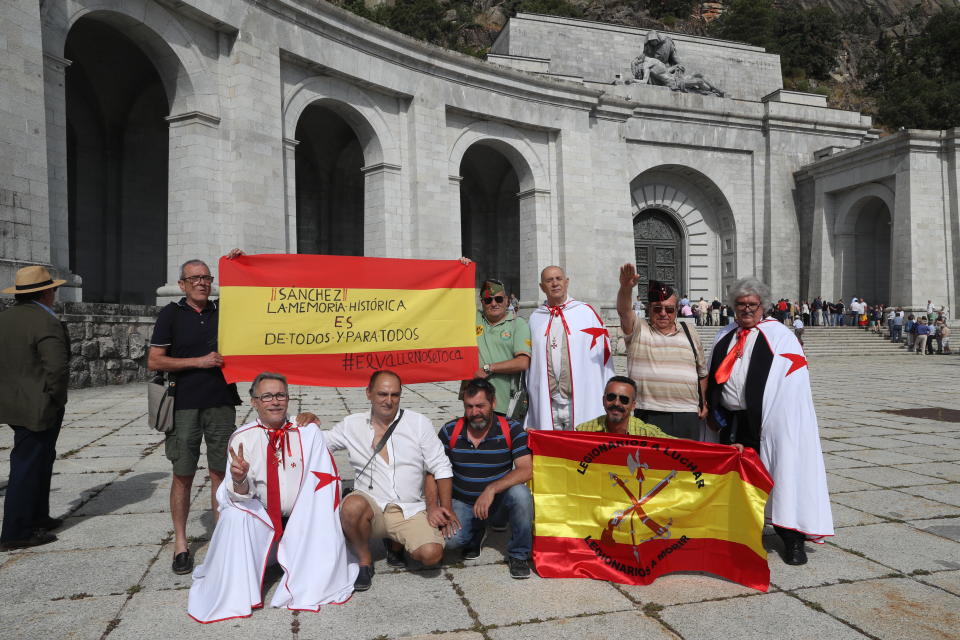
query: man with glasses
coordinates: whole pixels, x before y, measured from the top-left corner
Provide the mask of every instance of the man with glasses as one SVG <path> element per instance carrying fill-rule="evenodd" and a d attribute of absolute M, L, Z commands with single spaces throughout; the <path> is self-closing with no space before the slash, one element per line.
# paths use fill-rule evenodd
<path fill-rule="evenodd" d="M 496 391 L 496 405 L 501 412 L 506 412 L 512 395 L 519 390 L 520 373 L 528 369 L 530 362 L 531 336 L 527 322 L 509 310 L 509 301 L 503 282 L 489 277 L 480 285 L 481 310 L 477 312 L 476 333 L 481 367 L 475 372 L 475 377 L 488 380 Z"/>
<path fill-rule="evenodd" d="M 783 561 L 793 566 L 807 563 L 804 540 L 818 542 L 834 533 L 823 460 L 806 359 L 796 336 L 783 324 L 763 315 L 770 302 L 770 287 L 755 278 L 744 278 L 730 288 L 729 299 L 735 313 L 735 323 L 719 332 L 715 341 L 709 371 L 708 393 L 711 425 L 719 430 L 721 443 L 738 443 L 756 450 L 775 481 L 767 504 L 769 517 L 784 545 Z"/>
<path fill-rule="evenodd" d="M 540 289 L 546 294 L 546 301 L 530 315 L 530 328 L 533 345 L 528 385 L 529 393 L 529 408 L 525 423 L 527 429 L 572 430 L 575 425 L 599 413 L 602 407 L 599 400 L 604 383 L 614 373 L 608 332 L 601 318 L 592 306 L 568 296 L 569 279 L 561 267 L 549 265 L 541 273 Z"/>
<path fill-rule="evenodd" d="M 625 435 L 667 438 L 673 438 L 654 425 L 646 423 L 632 415 L 636 404 L 637 386 L 633 379 L 623 376 L 614 376 L 608 381 L 604 391 L 603 399 L 604 414 L 592 420 L 577 425 L 576 431 L 585 432 L 604 432 Z"/>
<path fill-rule="evenodd" d="M 527 444 L 527 434 L 521 424 L 495 413 L 496 400 L 493 386 L 482 377 L 468 382 L 463 393 L 464 416 L 451 421 L 442 427 L 438 435 L 453 469 L 453 508 L 461 528 L 447 542 L 449 548 L 463 548 L 463 559 L 479 559 L 488 523 L 493 527 L 510 523 L 511 535 L 507 546 L 509 573 L 516 580 L 530 577 L 529 558 L 532 542 L 533 501 L 526 484 L 532 476 L 531 456 Z"/>
<path fill-rule="evenodd" d="M 223 359 L 217 351 L 218 319 L 218 305 L 210 297 L 213 281 L 209 268 L 202 260 L 188 260 L 181 266 L 178 284 L 185 295 L 177 302 L 168 304 L 159 313 L 150 342 L 147 365 L 150 370 L 174 373 L 176 380 L 174 429 L 166 435 L 165 451 L 174 468 L 170 492 L 170 507 L 175 536 L 172 569 L 175 574 L 187 574 L 193 570 L 193 562 L 188 549 L 186 527 L 191 497 L 191 488 L 198 465 L 201 441 L 206 441 L 207 463 L 211 484 L 211 508 L 217 513 L 217 490 L 225 475 L 227 441 L 235 429 L 236 407 L 241 402 L 235 385 L 228 385 L 222 373 Z M 232 258 L 243 254 L 236 248 L 227 257 Z"/>
<path fill-rule="evenodd" d="M 677 320 L 679 304 L 677 294 L 671 286 L 655 281 L 650 281 L 648 291 L 647 319 L 640 318 L 631 310 L 629 301 L 639 280 L 635 265 L 628 263 L 621 267 L 617 306 L 621 327 L 627 346 L 627 373 L 637 384 L 637 417 L 646 422 L 655 425 L 672 437 L 700 440 L 700 424 L 707 411 L 704 395 L 706 387 L 706 361 L 698 333 L 690 330 L 683 322 Z"/>
<path fill-rule="evenodd" d="M 271 606 L 299 610 L 318 611 L 323 604 L 345 602 L 351 595 L 358 565 L 349 562 L 338 512 L 340 503 L 340 476 L 317 423 L 294 424 L 288 415 L 288 386 L 284 375 L 266 372 L 258 374 L 250 388 L 251 402 L 258 419 L 239 428 L 230 439 L 227 452 L 231 478 L 218 489 L 221 512 L 203 563 L 195 570 L 188 600 L 188 615 L 203 623 L 247 616 L 263 602 L 262 589 L 264 572 L 268 564 L 280 563 L 285 573 L 273 596 Z"/>
<path fill-rule="evenodd" d="M 404 553 L 425 566 L 438 564 L 442 558 L 445 532 L 450 536 L 460 528 L 451 505 L 452 485 L 450 463 L 429 419 L 419 413 L 400 409 L 401 380 L 395 372 L 380 369 L 372 374 L 366 392 L 370 405 L 369 411 L 348 416 L 326 433 L 326 439 L 331 450 L 345 449 L 356 475 L 354 491 L 344 498 L 341 514 L 343 530 L 359 562 L 359 572 L 354 585 L 355 591 L 365 591 L 371 587 L 374 570 L 369 544 L 371 536 L 385 539 L 388 565 L 398 567 L 406 566 Z"/>

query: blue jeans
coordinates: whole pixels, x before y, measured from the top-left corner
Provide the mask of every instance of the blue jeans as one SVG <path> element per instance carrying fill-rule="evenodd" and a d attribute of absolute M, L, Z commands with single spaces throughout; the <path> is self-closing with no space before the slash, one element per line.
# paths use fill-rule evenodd
<path fill-rule="evenodd" d="M 462 547 L 475 548 L 479 547 L 487 524 L 498 525 L 509 523 L 511 532 L 507 548 L 508 556 L 528 560 L 532 545 L 533 500 L 529 490 L 525 484 L 518 484 L 497 495 L 491 504 L 487 520 L 478 519 L 474 514 L 472 504 L 453 499 L 452 506 L 461 524 L 461 530 L 445 543 L 448 549 Z"/>

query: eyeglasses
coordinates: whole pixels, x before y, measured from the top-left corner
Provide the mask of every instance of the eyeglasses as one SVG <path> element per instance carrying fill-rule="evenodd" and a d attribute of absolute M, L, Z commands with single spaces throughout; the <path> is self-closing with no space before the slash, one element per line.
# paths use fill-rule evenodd
<path fill-rule="evenodd" d="M 276 393 L 265 393 L 258 396 L 252 396 L 253 398 L 258 400 L 262 402 L 270 402 L 275 399 L 279 401 L 283 401 L 288 399 L 288 394 L 284 392 L 280 392 Z"/>
<path fill-rule="evenodd" d="M 652 305 L 650 310 L 654 313 L 658 313 L 675 314 L 678 309 L 674 306 Z"/>
<path fill-rule="evenodd" d="M 611 393 L 606 393 L 604 397 L 607 402 L 613 402 L 618 399 L 622 405 L 628 405 L 633 401 L 627 396 L 621 395 L 610 392 Z"/>
<path fill-rule="evenodd" d="M 195 285 L 202 282 L 206 284 L 210 284 L 214 281 L 214 277 L 209 275 L 195 275 L 182 278 L 182 280 L 188 282 L 193 285 Z"/>
<path fill-rule="evenodd" d="M 735 306 L 738 310 L 742 310 L 750 312 L 756 311 L 761 305 L 758 303 L 746 303 L 736 302 Z"/>
<path fill-rule="evenodd" d="M 483 303 L 488 305 L 495 301 L 496 303 L 500 304 L 505 301 L 505 297 L 502 295 L 496 295 L 498 296 L 486 297 L 482 298 Z"/>

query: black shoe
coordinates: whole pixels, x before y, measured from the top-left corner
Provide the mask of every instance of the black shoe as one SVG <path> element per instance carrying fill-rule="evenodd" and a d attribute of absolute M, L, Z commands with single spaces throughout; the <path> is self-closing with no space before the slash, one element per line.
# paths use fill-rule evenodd
<path fill-rule="evenodd" d="M 171 568 L 174 574 L 183 575 L 191 573 L 193 569 L 193 560 L 188 550 L 174 555 L 174 557 Z"/>
<path fill-rule="evenodd" d="M 393 550 L 392 541 L 388 539 L 382 540 L 386 550 L 386 559 L 388 566 L 396 568 L 406 568 L 406 562 L 404 548 L 402 547 L 396 550 Z"/>
<path fill-rule="evenodd" d="M 33 528 L 46 531 L 52 531 L 58 529 L 63 525 L 64 521 L 63 519 L 48 517 L 45 518 L 33 523 Z"/>
<path fill-rule="evenodd" d="M 804 546 L 804 541 L 802 540 L 793 540 L 786 542 L 783 556 L 784 562 L 789 565 L 802 565 L 807 563 L 807 557 Z"/>
<path fill-rule="evenodd" d="M 374 574 L 374 567 L 370 565 L 361 565 L 359 568 L 359 572 L 354 584 L 354 591 L 360 592 L 365 591 L 370 589 L 372 585 L 372 578 Z"/>
<path fill-rule="evenodd" d="M 0 550 L 9 550 L 32 547 L 43 545 L 56 541 L 57 537 L 53 534 L 46 531 L 38 530 L 28 539 L 0 541 Z"/>
<path fill-rule="evenodd" d="M 501 533 L 507 531 L 508 525 L 506 524 L 503 524 L 499 525 L 491 525 L 491 530 L 494 532 Z"/>
<path fill-rule="evenodd" d="M 509 569 L 511 577 L 515 579 L 526 579 L 530 577 L 530 569 L 528 560 L 520 558 L 509 557 L 508 560 Z"/>
<path fill-rule="evenodd" d="M 486 528 L 484 531 L 479 542 L 476 547 L 464 547 L 463 552 L 463 560 L 474 560 L 480 558 L 482 550 L 483 543 L 486 539 L 487 535 Z"/>

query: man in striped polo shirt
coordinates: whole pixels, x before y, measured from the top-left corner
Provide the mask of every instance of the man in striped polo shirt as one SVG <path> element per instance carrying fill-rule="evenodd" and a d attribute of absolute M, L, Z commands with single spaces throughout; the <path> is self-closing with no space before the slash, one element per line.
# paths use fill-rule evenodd
<path fill-rule="evenodd" d="M 532 473 L 531 455 L 527 447 L 527 435 L 520 423 L 510 420 L 495 412 L 495 389 L 486 379 L 477 378 L 470 381 L 463 390 L 464 416 L 445 424 L 437 434 L 453 467 L 453 509 L 460 523 L 459 531 L 449 530 L 448 548 L 462 547 L 464 559 L 479 559 L 487 525 L 495 526 L 510 523 L 511 534 L 507 548 L 510 575 L 519 580 L 530 576 L 528 560 L 532 544 L 532 527 L 533 505 L 531 494 L 525 483 L 530 480 Z"/>

